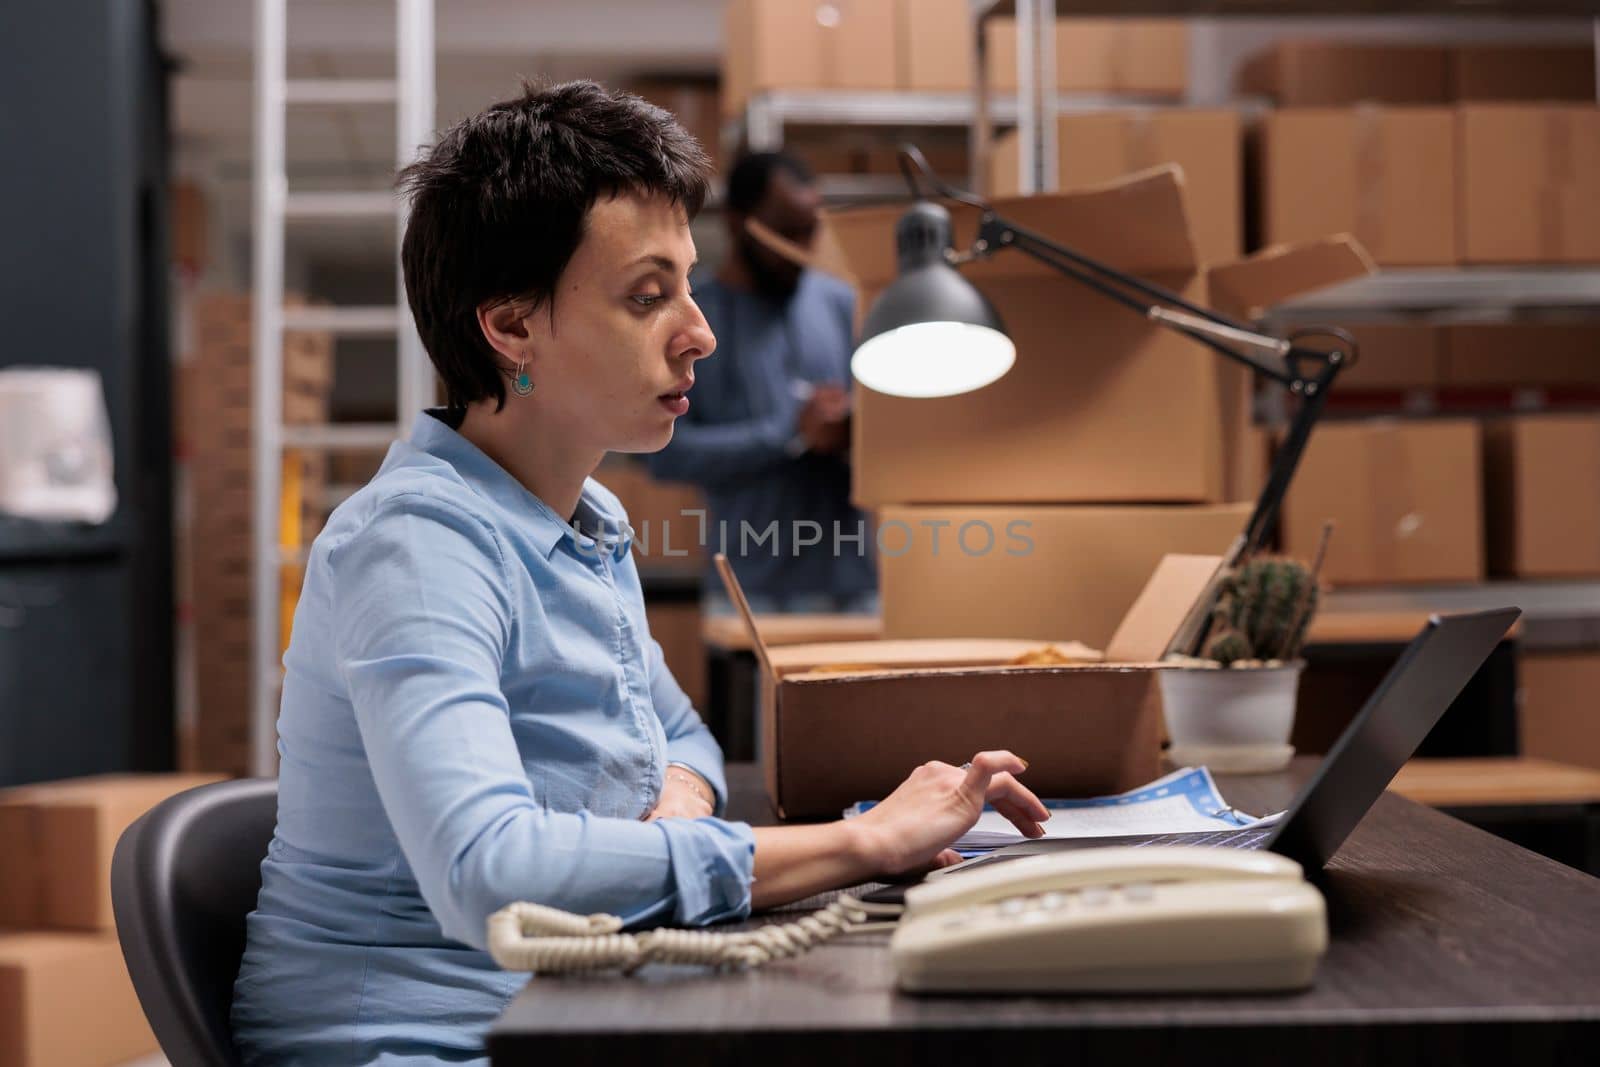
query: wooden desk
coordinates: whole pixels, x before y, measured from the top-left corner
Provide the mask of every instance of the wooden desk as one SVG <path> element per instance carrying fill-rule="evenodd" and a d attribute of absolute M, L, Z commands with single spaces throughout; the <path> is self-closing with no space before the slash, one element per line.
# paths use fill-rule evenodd
<path fill-rule="evenodd" d="M 1405 765 L 1390 789 L 1411 799 L 1436 808 L 1515 843 L 1600 877 L 1600 771 L 1523 756 L 1473 759 L 1415 759 Z"/>
<path fill-rule="evenodd" d="M 541 1063 L 619 1067 L 668 1064 L 809 1065 L 1110 1063 L 1257 1064 L 1531 1064 L 1588 1062 L 1600 1040 L 1600 882 L 1393 794 L 1385 794 L 1331 864 L 1326 877 L 1332 943 L 1311 991 L 1280 996 L 1054 997 L 915 998 L 896 993 L 884 936 L 863 935 L 751 973 L 720 975 L 684 968 L 648 968 L 632 978 L 535 979 L 516 997 L 490 1033 L 489 1047 L 495 1067 Z M 1301 758 L 1285 773 L 1251 778 L 1219 776 L 1226 797 L 1250 810 L 1280 809 L 1316 764 Z M 754 766 L 729 768 L 736 814 L 765 821 L 767 808 Z"/>

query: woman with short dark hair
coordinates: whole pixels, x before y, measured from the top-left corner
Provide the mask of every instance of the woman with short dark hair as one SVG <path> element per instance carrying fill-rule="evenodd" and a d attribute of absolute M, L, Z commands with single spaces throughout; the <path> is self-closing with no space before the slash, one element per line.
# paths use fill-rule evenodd
<path fill-rule="evenodd" d="M 408 298 L 421 336 L 446 388 L 446 407 L 420 414 L 409 440 L 394 444 L 375 478 L 336 510 L 313 546 L 288 651 L 279 721 L 279 814 L 233 1000 L 234 1035 L 246 1064 L 481 1063 L 484 1031 L 528 976 L 499 971 L 485 950 L 487 917 L 511 901 L 530 900 L 571 911 L 618 913 L 631 925 L 711 923 L 864 879 L 951 862 L 950 843 L 974 823 L 986 799 L 1032 835 L 1047 812 L 1011 775 L 1026 766 L 1010 753 L 979 753 L 968 768 L 927 764 L 867 815 L 826 825 L 758 828 L 718 818 L 726 797 L 720 752 L 650 638 L 625 515 L 615 496 L 589 477 L 606 453 L 661 449 L 687 405 L 694 367 L 716 344 L 687 287 L 695 254 L 687 223 L 705 199 L 708 159 L 668 114 L 629 95 L 574 82 L 524 93 L 454 127 L 400 178 L 412 209 L 401 252 Z"/>

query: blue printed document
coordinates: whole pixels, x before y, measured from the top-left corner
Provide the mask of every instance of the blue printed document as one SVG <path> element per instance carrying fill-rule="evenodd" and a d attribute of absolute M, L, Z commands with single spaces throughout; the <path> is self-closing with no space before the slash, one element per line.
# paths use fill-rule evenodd
<path fill-rule="evenodd" d="M 1044 799 L 1052 815 L 1043 824 L 1046 838 L 1075 838 L 1216 831 L 1268 824 L 1279 816 L 1256 818 L 1237 811 L 1224 802 L 1207 767 L 1184 767 L 1137 789 L 1114 795 L 1079 799 Z M 1004 816 L 987 807 L 974 827 L 952 846 L 959 851 L 975 851 L 1000 847 L 1027 840 Z M 876 802 L 861 802 L 844 812 L 847 818 L 871 808 Z"/>

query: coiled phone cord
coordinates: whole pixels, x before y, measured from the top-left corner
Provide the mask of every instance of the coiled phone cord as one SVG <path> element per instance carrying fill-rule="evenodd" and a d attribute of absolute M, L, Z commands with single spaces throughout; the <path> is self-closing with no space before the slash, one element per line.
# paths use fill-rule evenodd
<path fill-rule="evenodd" d="M 617 969 L 628 973 L 648 963 L 704 965 L 720 968 L 756 967 L 776 959 L 798 956 L 839 935 L 889 928 L 894 923 L 870 921 L 875 916 L 898 915 L 902 909 L 894 905 L 872 905 L 850 896 L 842 896 L 825 907 L 798 920 L 738 933 L 662 928 L 634 934 L 621 932 L 622 919 L 605 913 L 583 916 L 528 902 L 512 903 L 489 917 L 487 927 L 489 952 L 501 969 L 546 974 L 583 973 Z"/>

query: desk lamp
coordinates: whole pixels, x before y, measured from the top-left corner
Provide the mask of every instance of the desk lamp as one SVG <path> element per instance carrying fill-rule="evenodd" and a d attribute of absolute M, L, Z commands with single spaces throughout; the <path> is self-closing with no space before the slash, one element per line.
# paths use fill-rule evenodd
<path fill-rule="evenodd" d="M 957 266 L 1014 248 L 1101 294 L 1282 384 L 1300 403 L 1237 547 L 1237 556 L 1246 556 L 1261 548 L 1336 374 L 1356 358 L 1356 340 L 1343 330 L 1322 326 L 1303 327 L 1280 339 L 1257 332 L 1251 326 L 1192 303 L 1177 294 L 1116 269 L 999 216 L 986 200 L 940 181 L 915 145 L 902 145 L 898 161 L 916 199 L 896 225 L 898 275 L 870 307 L 851 365 L 853 377 L 872 390 L 896 396 L 921 398 L 950 396 L 981 388 L 1004 376 L 1015 360 L 1015 347 L 990 302 L 956 270 Z M 982 213 L 977 236 L 969 251 L 955 252 L 949 210 L 923 195 L 919 173 L 938 195 L 974 206 Z M 1311 347 L 1301 343 L 1318 337 L 1334 344 Z"/>

